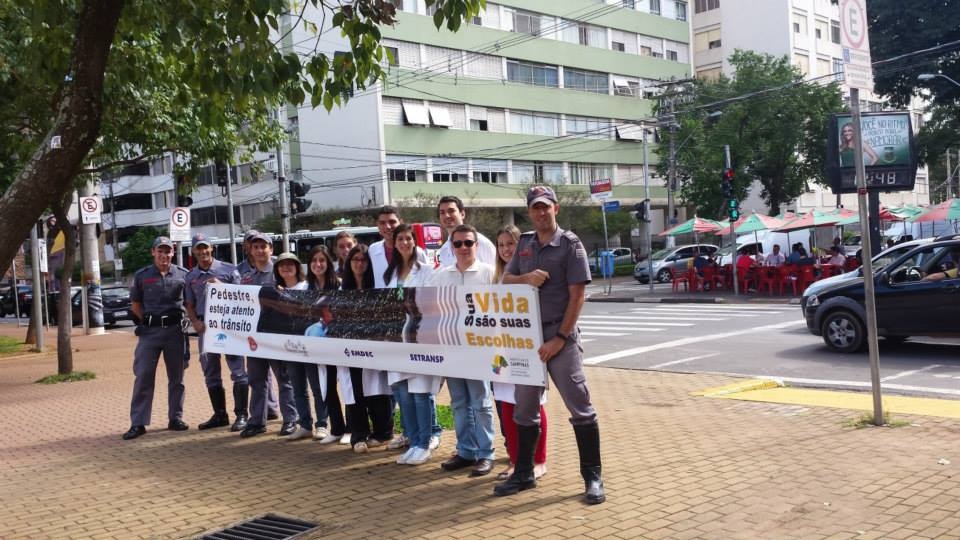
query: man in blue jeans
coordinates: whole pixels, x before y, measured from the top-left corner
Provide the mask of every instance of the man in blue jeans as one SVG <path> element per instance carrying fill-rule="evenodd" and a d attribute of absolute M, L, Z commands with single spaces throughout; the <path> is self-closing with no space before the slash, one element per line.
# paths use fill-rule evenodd
<path fill-rule="evenodd" d="M 457 454 L 440 465 L 444 471 L 453 471 L 472 466 L 470 477 L 486 476 L 492 471 L 494 455 L 493 442 L 494 435 L 492 394 L 489 382 L 449 377 L 447 381 L 457 438 Z M 495 271 L 494 266 L 477 261 L 477 231 L 471 226 L 462 224 L 453 229 L 450 239 L 457 263 L 442 268 L 433 275 L 430 285 L 437 286 L 492 284 Z"/>

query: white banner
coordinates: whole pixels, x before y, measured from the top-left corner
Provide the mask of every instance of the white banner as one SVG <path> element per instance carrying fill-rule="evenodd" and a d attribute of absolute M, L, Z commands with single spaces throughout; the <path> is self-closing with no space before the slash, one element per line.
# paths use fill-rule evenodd
<path fill-rule="evenodd" d="M 546 370 L 538 355 L 542 337 L 537 290 L 527 285 L 489 285 L 403 289 L 374 289 L 359 291 L 278 291 L 273 288 L 213 283 L 207 286 L 203 351 L 312 363 L 372 368 L 400 372 L 460 377 L 471 379 L 542 386 L 546 384 Z"/>

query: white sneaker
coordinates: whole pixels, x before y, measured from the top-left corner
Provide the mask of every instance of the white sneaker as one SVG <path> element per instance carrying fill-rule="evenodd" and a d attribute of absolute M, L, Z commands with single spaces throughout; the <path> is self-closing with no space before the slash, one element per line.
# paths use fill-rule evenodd
<path fill-rule="evenodd" d="M 345 433 L 340 439 L 339 444 L 346 445 L 352 444 L 351 443 L 351 434 L 349 433 Z"/>
<path fill-rule="evenodd" d="M 428 449 L 413 447 L 413 454 L 404 462 L 408 465 L 420 465 L 426 463 L 432 456 L 432 452 Z"/>
<path fill-rule="evenodd" d="M 366 443 L 362 441 L 357 443 L 357 444 L 353 446 L 353 450 L 354 452 L 360 454 L 369 452 L 368 451 L 368 447 Z"/>
<path fill-rule="evenodd" d="M 416 450 L 416 447 L 411 447 L 396 460 L 396 464 L 407 464 L 408 462 L 407 460 L 413 455 Z"/>
<path fill-rule="evenodd" d="M 333 435 L 329 434 L 319 440 L 319 444 L 325 445 L 335 443 L 341 441 L 341 436 Z"/>
<path fill-rule="evenodd" d="M 435 435 L 432 435 L 429 440 L 428 450 L 432 451 L 437 449 L 439 447 L 440 443 L 440 437 Z"/>
<path fill-rule="evenodd" d="M 312 437 L 313 435 L 312 431 L 301 426 L 298 426 L 296 430 L 286 438 L 289 441 L 299 440 Z"/>
<path fill-rule="evenodd" d="M 400 435 L 395 437 L 385 446 L 389 450 L 397 450 L 402 449 L 409 446 L 409 440 L 405 435 Z"/>
<path fill-rule="evenodd" d="M 325 438 L 329 436 L 329 430 L 325 427 L 318 427 L 314 429 L 313 438 L 316 440 L 320 440 Z"/>
<path fill-rule="evenodd" d="M 367 440 L 367 444 L 368 448 L 375 448 L 384 446 L 390 441 L 383 441 L 372 437 Z"/>

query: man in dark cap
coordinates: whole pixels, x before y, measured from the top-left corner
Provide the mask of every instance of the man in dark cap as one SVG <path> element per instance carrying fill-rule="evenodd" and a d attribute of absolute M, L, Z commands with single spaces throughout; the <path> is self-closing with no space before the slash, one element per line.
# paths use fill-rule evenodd
<path fill-rule="evenodd" d="M 162 236 L 156 238 L 152 245 L 153 264 L 136 272 L 130 289 L 131 309 L 140 322 L 135 333 L 139 338 L 135 351 L 133 369 L 135 377 L 131 408 L 131 427 L 123 436 L 124 440 L 134 439 L 146 433 L 145 426 L 150 425 L 156 372 L 161 352 L 164 358 L 168 382 L 168 429 L 176 431 L 188 430 L 188 425 L 182 421 L 185 388 L 183 382 L 185 363 L 185 340 L 183 328 L 183 296 L 187 271 L 182 267 L 172 264 L 174 245 L 168 237 Z"/>

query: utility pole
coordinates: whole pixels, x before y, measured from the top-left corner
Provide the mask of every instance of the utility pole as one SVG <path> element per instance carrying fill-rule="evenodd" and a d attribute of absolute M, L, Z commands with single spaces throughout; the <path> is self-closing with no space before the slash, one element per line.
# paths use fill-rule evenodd
<path fill-rule="evenodd" d="M 230 240 L 230 250 L 231 262 L 235 267 L 237 264 L 236 242 L 234 242 L 235 234 L 234 211 L 234 206 L 232 192 L 232 182 L 230 170 L 231 168 L 228 163 L 227 170 L 227 180 L 225 190 L 228 208 L 228 233 Z"/>
<path fill-rule="evenodd" d="M 288 253 L 289 249 L 290 215 L 289 204 L 285 174 L 285 170 L 283 155 L 283 142 L 278 145 L 276 152 L 278 183 L 279 196 L 281 213 L 281 227 L 283 251 Z M 278 122 L 282 121 L 281 109 L 278 109 L 277 114 Z M 284 131 L 286 134 L 286 128 L 284 125 Z"/>
<path fill-rule="evenodd" d="M 668 227 L 672 227 L 676 224 L 675 212 L 676 170 L 676 157 L 675 134 L 676 123 L 673 113 L 673 103 L 671 99 L 671 109 L 669 129 L 669 159 L 668 182 Z M 675 247 L 675 237 L 669 235 L 666 240 L 666 247 L 670 248 Z"/>
<path fill-rule="evenodd" d="M 114 256 L 115 270 L 115 281 L 119 283 L 122 282 L 122 270 L 117 268 L 116 261 L 120 259 L 117 222 L 116 218 L 114 192 L 114 186 L 115 178 L 111 177 L 108 184 L 109 194 L 111 202 L 112 244 Z"/>
<path fill-rule="evenodd" d="M 730 231 L 732 243 L 731 266 L 731 272 L 734 294 L 739 295 L 739 288 L 737 274 L 737 239 L 735 229 L 735 221 L 730 218 Z M 732 169 L 732 164 L 729 145 L 724 145 L 724 160 L 726 169 Z"/>
<path fill-rule="evenodd" d="M 86 335 L 101 335 L 105 333 L 103 318 L 103 305 L 102 298 L 100 268 L 96 230 L 96 224 L 83 224 L 81 219 L 80 230 L 80 244 L 83 262 L 81 284 L 84 301 L 83 312 L 89 316 L 84 328 Z M 79 190 L 80 197 L 93 196 L 96 190 L 92 182 L 82 184 Z M 63 290 L 60 294 L 69 293 Z"/>
<path fill-rule="evenodd" d="M 648 163 L 648 153 L 647 140 L 648 130 L 643 129 L 642 134 L 643 168 L 644 192 L 645 199 L 644 204 L 644 213 L 643 218 L 639 223 L 641 230 L 641 236 L 643 240 L 643 247 L 646 253 L 649 281 L 649 289 L 650 293 L 654 293 L 654 284 L 651 231 L 650 200 Z"/>
<path fill-rule="evenodd" d="M 41 303 L 39 284 L 41 280 L 40 265 L 40 260 L 39 237 L 37 229 L 38 224 L 35 222 L 31 228 L 31 261 L 33 293 L 32 312 L 32 318 L 34 327 L 35 343 L 35 351 L 42 352 L 44 345 L 44 338 Z M 17 290 L 15 286 L 12 293 L 17 294 Z"/>

